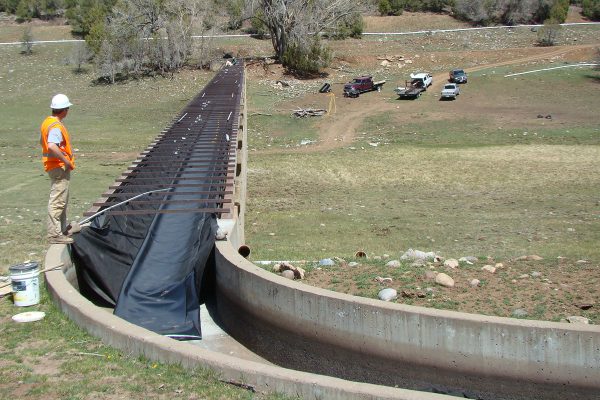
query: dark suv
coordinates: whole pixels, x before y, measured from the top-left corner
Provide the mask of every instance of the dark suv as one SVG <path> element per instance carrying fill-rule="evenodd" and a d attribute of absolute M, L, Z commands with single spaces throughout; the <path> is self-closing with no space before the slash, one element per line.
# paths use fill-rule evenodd
<path fill-rule="evenodd" d="M 467 83 L 467 76 L 466 72 L 462 69 L 455 69 L 449 72 L 450 80 L 450 82 L 457 83 Z"/>

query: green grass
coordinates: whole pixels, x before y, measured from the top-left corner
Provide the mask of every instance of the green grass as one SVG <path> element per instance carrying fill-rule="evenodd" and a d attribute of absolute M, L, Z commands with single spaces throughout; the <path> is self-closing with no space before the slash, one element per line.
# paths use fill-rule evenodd
<path fill-rule="evenodd" d="M 187 370 L 178 365 L 168 365 L 152 361 L 142 357 L 135 358 L 105 345 L 83 331 L 60 312 L 50 300 L 46 291 L 42 290 L 41 304 L 25 308 L 14 307 L 8 298 L 0 299 L 0 390 L 2 398 L 37 399 L 41 397 L 49 399 L 82 399 L 104 397 L 112 397 L 136 399 L 162 398 L 177 399 L 285 399 L 280 395 L 257 394 L 222 382 L 216 374 L 200 367 L 193 370 Z M 11 314 L 26 311 L 40 310 L 45 312 L 47 316 L 43 320 L 31 323 L 15 323 L 10 318 Z"/>
<path fill-rule="evenodd" d="M 398 253 L 410 248 L 438 251 L 449 258 L 467 255 L 509 257 L 538 252 L 547 257 L 562 256 L 600 260 L 600 231 L 597 190 L 600 184 L 600 129 L 594 108 L 598 101 L 596 83 L 589 78 L 589 70 L 560 70 L 551 74 L 522 75 L 518 80 L 504 78 L 502 73 L 474 75 L 459 101 L 470 101 L 468 95 L 476 99 L 472 112 L 440 114 L 440 108 L 454 104 L 440 103 L 433 96 L 413 102 L 398 102 L 401 112 L 372 115 L 358 131 L 363 133 L 352 146 L 321 153 L 306 154 L 298 153 L 250 156 L 247 237 L 254 259 L 317 259 L 336 254 L 352 254 L 361 248 L 369 254 Z M 266 120 L 251 120 L 250 129 L 261 130 Z M 555 88 L 565 95 L 558 98 L 550 94 Z M 552 120 L 538 118 L 537 114 L 552 115 Z M 250 137 L 250 146 L 257 139 Z M 406 122 L 406 112 L 412 117 Z"/>

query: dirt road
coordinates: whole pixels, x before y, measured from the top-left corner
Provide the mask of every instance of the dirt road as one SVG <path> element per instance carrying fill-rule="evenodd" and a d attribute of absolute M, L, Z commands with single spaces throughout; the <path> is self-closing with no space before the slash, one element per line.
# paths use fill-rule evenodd
<path fill-rule="evenodd" d="M 320 132 L 319 138 L 316 144 L 293 149 L 277 150 L 269 150 L 269 152 L 279 151 L 310 152 L 321 152 L 349 145 L 359 134 L 358 130 L 368 116 L 397 109 L 397 104 L 389 104 L 383 96 L 371 96 L 367 102 L 367 96 L 356 99 L 342 98 L 337 98 L 337 110 L 336 114 L 323 118 L 320 122 L 318 127 Z M 516 65 L 541 60 L 550 60 L 570 54 L 574 54 L 577 59 L 589 56 L 589 52 L 598 46 L 596 45 L 576 45 L 574 46 L 548 47 L 543 52 L 524 57 L 510 58 L 505 61 L 479 65 L 475 67 L 464 69 L 468 72 L 474 72 L 501 66 Z M 444 73 L 434 75 L 433 84 L 428 90 L 439 91 L 442 85 L 447 81 L 448 75 Z M 516 49 L 506 49 L 501 52 L 513 53 Z M 540 48 L 535 48 L 538 52 Z"/>

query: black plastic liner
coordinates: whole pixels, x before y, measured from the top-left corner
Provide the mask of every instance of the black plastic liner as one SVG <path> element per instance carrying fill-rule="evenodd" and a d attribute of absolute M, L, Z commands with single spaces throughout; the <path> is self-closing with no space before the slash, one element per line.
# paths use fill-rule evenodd
<path fill-rule="evenodd" d="M 179 338 L 201 338 L 199 311 L 201 302 L 200 289 L 207 262 L 214 248 L 215 235 L 218 228 L 215 215 L 203 213 L 112 216 L 98 218 L 93 224 L 76 235 L 71 250 L 76 267 L 80 292 L 97 305 L 114 308 L 114 313 L 128 321 L 158 333 Z"/>
<path fill-rule="evenodd" d="M 180 338 L 201 338 L 199 308 L 206 295 L 200 292 L 206 290 L 205 268 L 213 253 L 215 236 L 218 227 L 214 210 L 220 210 L 229 173 L 230 158 L 235 147 L 244 68 L 242 64 L 222 69 L 186 107 L 170 128 L 159 135 L 156 141 L 124 175 L 120 182 L 104 203 L 109 210 L 95 219 L 90 227 L 85 228 L 75 236 L 72 251 L 80 292 L 99 306 L 114 308 L 114 313 L 128 321 L 158 333 Z M 116 206 L 112 206 L 125 199 L 132 201 Z"/>

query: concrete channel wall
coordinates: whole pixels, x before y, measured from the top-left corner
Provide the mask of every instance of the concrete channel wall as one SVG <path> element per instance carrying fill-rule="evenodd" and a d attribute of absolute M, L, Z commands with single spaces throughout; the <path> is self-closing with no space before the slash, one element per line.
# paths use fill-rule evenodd
<path fill-rule="evenodd" d="M 556 323 L 489 317 L 393 304 L 326 291 L 282 278 L 258 267 L 244 259 L 227 240 L 217 244 L 217 271 L 218 295 L 232 331 L 254 331 L 249 325 L 257 325 L 263 343 L 284 357 L 282 364 L 297 364 L 298 369 L 279 367 L 240 359 L 167 338 L 129 323 L 94 305 L 77 292 L 74 270 L 65 245 L 51 245 L 44 262 L 46 267 L 63 264 L 62 270 L 46 272 L 46 282 L 51 295 L 64 313 L 86 330 L 106 343 L 134 355 L 142 355 L 153 360 L 176 363 L 191 368 L 201 366 L 214 370 L 222 380 L 249 385 L 259 391 L 275 391 L 307 399 L 440 399 L 452 397 L 356 381 L 372 380 L 364 370 L 372 368 L 377 375 L 406 376 L 414 382 L 424 382 L 431 378 L 426 371 L 432 371 L 440 384 L 432 388 L 453 387 L 452 380 L 481 398 L 594 399 L 600 392 L 600 329 L 595 326 L 573 326 Z M 301 372 L 302 369 L 319 369 L 318 365 L 325 366 L 321 374 Z M 373 360 L 383 360 L 385 371 L 375 367 Z M 354 354 L 341 358 L 342 368 L 335 367 L 339 354 Z M 322 373 L 353 378 L 348 379 L 326 376 Z"/>
<path fill-rule="evenodd" d="M 272 339 L 261 355 L 287 366 L 314 370 L 325 364 L 338 376 L 391 385 L 404 383 L 397 376 L 404 375 L 416 382 L 437 382 L 438 387 L 454 393 L 461 387 L 482 398 L 520 398 L 545 399 L 586 398 L 600 398 L 600 327 L 484 316 L 390 303 L 332 292 L 288 280 L 266 271 L 243 259 L 227 243 L 219 243 L 217 267 L 218 301 L 224 302 L 223 313 L 230 317 L 243 318 L 245 325 L 230 326 L 233 335 L 256 347 L 260 340 L 250 336 L 248 332 L 261 331 Z M 280 348 L 286 349 L 306 343 L 304 352 L 310 352 L 313 362 L 305 365 L 288 357 L 276 358 L 283 350 L 277 347 L 270 352 L 273 341 L 286 342 L 286 337 L 294 338 Z M 369 376 L 369 370 L 374 370 L 373 377 Z"/>
<path fill-rule="evenodd" d="M 451 399 L 451 397 L 438 394 L 417 392 L 398 388 L 386 387 L 365 383 L 347 381 L 332 377 L 313 374 L 245 360 L 224 354 L 206 350 L 190 344 L 165 337 L 130 323 L 94 305 L 80 294 L 76 287 L 75 269 L 71 262 L 69 252 L 65 245 L 51 245 L 46 254 L 45 268 L 63 265 L 61 269 L 46 272 L 45 277 L 46 284 L 51 296 L 62 311 L 78 325 L 107 344 L 119 349 L 132 356 L 143 356 L 149 359 L 169 363 L 175 363 L 191 369 L 201 367 L 213 370 L 222 381 L 244 386 L 260 392 L 276 392 L 303 399 L 372 400 L 376 399 L 415 400 L 436 400 Z M 236 253 L 228 242 L 221 242 L 229 245 L 231 253 Z"/>

